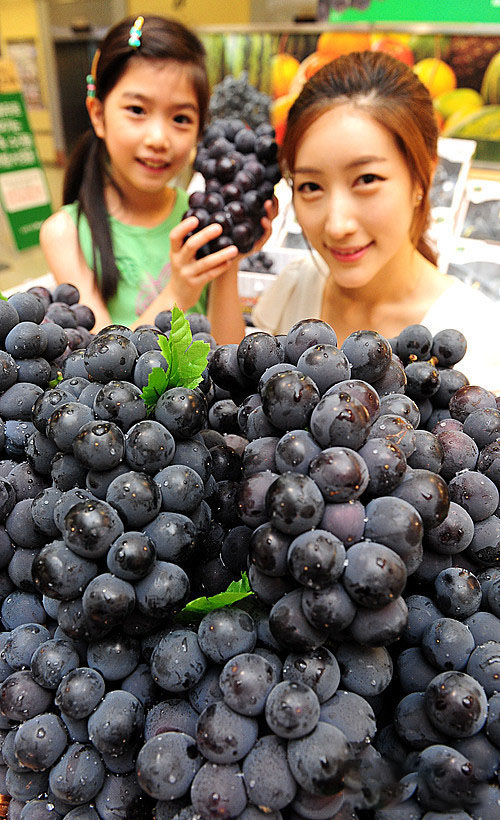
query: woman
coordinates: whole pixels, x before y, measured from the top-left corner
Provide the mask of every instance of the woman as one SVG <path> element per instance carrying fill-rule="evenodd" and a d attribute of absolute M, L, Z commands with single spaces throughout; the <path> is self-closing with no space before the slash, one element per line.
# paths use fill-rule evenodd
<path fill-rule="evenodd" d="M 437 158 L 437 129 L 431 97 L 413 72 L 399 61 L 381 52 L 362 52 L 340 57 L 316 73 L 305 86 L 290 111 L 281 155 L 284 174 L 291 180 L 296 217 L 315 255 L 288 266 L 261 298 L 252 315 L 255 326 L 273 333 L 285 333 L 300 318 L 320 318 L 332 324 L 340 343 L 354 330 L 373 329 L 390 338 L 410 324 L 423 323 L 434 333 L 450 326 L 462 330 L 468 341 L 468 353 L 459 367 L 474 383 L 500 391 L 500 339 L 497 329 L 500 311 L 496 303 L 452 277 L 442 274 L 436 266 L 436 257 L 425 236 L 429 218 L 429 193 Z"/>

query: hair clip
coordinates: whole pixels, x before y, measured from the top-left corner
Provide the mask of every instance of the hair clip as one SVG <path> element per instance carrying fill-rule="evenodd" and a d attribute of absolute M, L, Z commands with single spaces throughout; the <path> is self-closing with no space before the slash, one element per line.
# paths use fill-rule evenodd
<path fill-rule="evenodd" d="M 93 58 L 91 67 L 90 72 L 86 77 L 87 97 L 95 98 L 96 94 L 96 83 L 97 67 L 100 56 L 100 49 L 97 49 L 95 53 Z"/>
<path fill-rule="evenodd" d="M 144 16 L 138 16 L 130 30 L 130 36 L 127 44 L 131 47 L 137 48 L 141 45 L 142 27 L 144 23 Z"/>
<path fill-rule="evenodd" d="M 87 74 L 86 79 L 87 97 L 94 98 L 96 94 L 96 90 L 95 79 L 92 74 Z"/>

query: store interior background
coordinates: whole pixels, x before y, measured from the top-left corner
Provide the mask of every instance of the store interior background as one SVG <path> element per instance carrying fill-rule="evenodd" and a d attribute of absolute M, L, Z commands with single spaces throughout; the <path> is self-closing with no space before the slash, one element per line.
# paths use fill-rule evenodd
<path fill-rule="evenodd" d="M 65 159 L 72 143 L 87 120 L 84 105 L 86 75 L 94 48 L 108 27 L 127 15 L 150 13 L 174 17 L 191 27 L 264 23 L 292 22 L 296 19 L 313 19 L 316 6 L 315 0 L 190 0 L 0 0 L 0 57 L 8 57 L 13 44 L 27 43 L 35 45 L 40 101 L 37 107 L 29 107 L 29 117 L 38 153 L 45 169 L 54 211 L 60 206 Z M 0 224 L 0 290 L 5 290 L 46 273 L 45 261 L 38 247 L 19 252 L 14 248 L 5 224 Z"/>
<path fill-rule="evenodd" d="M 210 27 L 235 31 L 261 26 L 279 31 L 298 21 L 309 23 L 315 19 L 318 0 L 200 0 L 0 0 L 0 57 L 14 57 L 15 50 L 25 47 L 33 53 L 34 99 L 28 102 L 28 114 L 39 157 L 45 169 L 53 210 L 60 206 L 65 161 L 77 137 L 87 126 L 88 121 L 85 109 L 85 80 L 96 45 L 109 27 L 126 15 L 155 13 L 175 17 L 192 28 L 207 31 Z M 48 271 L 39 247 L 17 252 L 12 242 L 5 222 L 0 212 L 0 292 L 17 286 L 29 279 L 40 277 Z"/>

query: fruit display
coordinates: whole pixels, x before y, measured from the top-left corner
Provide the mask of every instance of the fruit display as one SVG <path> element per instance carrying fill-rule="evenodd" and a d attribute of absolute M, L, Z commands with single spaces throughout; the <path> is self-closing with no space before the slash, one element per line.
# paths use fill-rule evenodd
<path fill-rule="evenodd" d="M 223 227 L 223 234 L 211 242 L 199 252 L 200 255 L 221 249 L 232 244 L 236 245 L 241 253 L 248 253 L 263 233 L 261 221 L 266 214 L 264 203 L 274 197 L 274 187 L 282 177 L 277 160 L 277 146 L 273 127 L 268 123 L 263 123 L 253 130 L 241 119 L 213 120 L 205 131 L 193 166 L 205 177 L 205 191 L 196 191 L 191 194 L 186 215 L 198 217 L 198 231 L 209 224 L 218 223 Z"/>
<path fill-rule="evenodd" d="M 353 332 L 339 348 L 334 330 L 320 320 L 303 320 L 279 338 L 255 330 L 236 345 L 215 346 L 206 317 L 164 310 L 150 327 L 106 327 L 64 358 L 55 384 L 37 385 L 17 363 L 38 359 L 51 322 L 39 297 L 18 294 L 0 302 L 0 591 L 0 792 L 10 796 L 10 820 L 175 820 L 231 818 L 246 820 L 377 820 L 447 818 L 494 820 L 500 799 L 499 670 L 500 629 L 499 412 L 494 394 L 469 382 L 459 370 L 467 340 L 453 329 L 435 334 L 416 324 L 389 340 L 374 331 Z"/>

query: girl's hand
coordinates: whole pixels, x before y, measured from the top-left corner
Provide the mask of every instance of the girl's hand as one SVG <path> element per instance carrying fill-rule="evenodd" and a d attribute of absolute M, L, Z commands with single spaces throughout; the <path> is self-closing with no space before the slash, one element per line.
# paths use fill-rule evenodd
<path fill-rule="evenodd" d="M 262 218 L 261 223 L 264 232 L 257 242 L 255 244 L 249 254 L 244 254 L 244 256 L 248 256 L 258 252 L 268 240 L 271 234 L 272 228 L 272 222 L 278 213 L 278 200 L 274 195 L 272 200 L 268 200 L 263 204 L 266 212 L 266 216 Z"/>
<path fill-rule="evenodd" d="M 171 250 L 170 254 L 171 276 L 169 287 L 173 300 L 181 309 L 186 310 L 197 302 L 205 285 L 227 272 L 238 255 L 237 247 L 233 245 L 210 254 L 200 259 L 195 258 L 197 253 L 205 244 L 222 234 L 222 227 L 217 224 L 212 224 L 189 236 L 198 226 L 198 221 L 196 217 L 188 217 L 172 230 L 170 234 Z"/>

